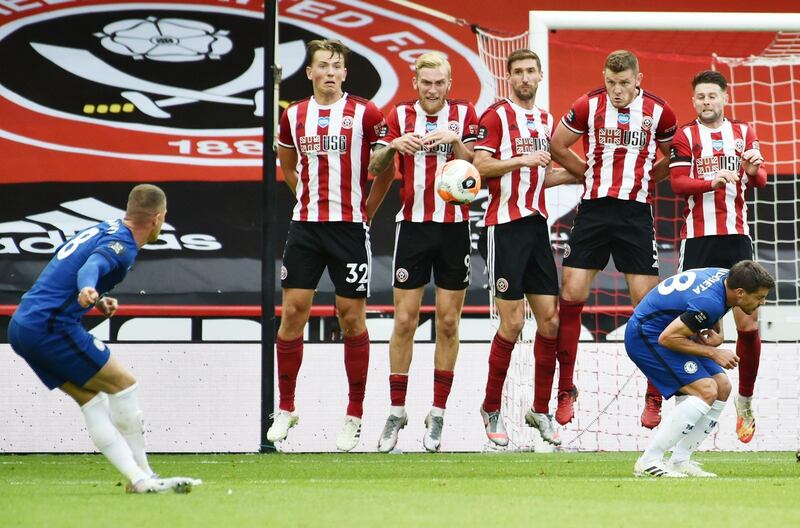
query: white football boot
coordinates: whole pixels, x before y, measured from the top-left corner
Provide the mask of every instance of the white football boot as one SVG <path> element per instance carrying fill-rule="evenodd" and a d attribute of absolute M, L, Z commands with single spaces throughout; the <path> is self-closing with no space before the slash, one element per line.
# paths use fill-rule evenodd
<path fill-rule="evenodd" d="M 287 437 L 289 429 L 297 425 L 299 417 L 288 411 L 280 410 L 271 416 L 274 420 L 272 425 L 267 432 L 267 440 L 271 442 L 275 442 L 284 440 Z"/>
<path fill-rule="evenodd" d="M 645 460 L 640 457 L 636 462 L 634 468 L 634 476 L 639 477 L 651 477 L 658 478 L 662 477 L 669 478 L 684 478 L 688 475 L 673 470 L 662 460 Z"/>
<path fill-rule="evenodd" d="M 553 419 L 552 415 L 543 413 L 537 413 L 530 409 L 525 416 L 525 422 L 530 426 L 536 428 L 539 432 L 543 440 L 555 446 L 557 446 L 561 444 L 558 433 L 553 423 Z"/>
<path fill-rule="evenodd" d="M 360 437 L 362 420 L 359 418 L 347 415 L 345 419 L 343 426 L 337 438 L 336 446 L 338 450 L 348 452 L 355 448 L 358 444 Z"/>
<path fill-rule="evenodd" d="M 407 425 L 408 421 L 407 415 L 403 414 L 402 418 L 391 413 L 387 419 L 379 440 L 378 447 L 378 451 L 384 453 L 390 453 L 395 447 L 398 440 L 399 431 Z"/>
<path fill-rule="evenodd" d="M 699 477 L 706 478 L 717 477 L 717 474 L 703 470 L 699 462 L 691 460 L 688 460 L 680 462 L 675 462 L 669 461 L 668 464 L 670 470 L 681 473 L 689 477 Z"/>
<path fill-rule="evenodd" d="M 175 493 L 184 494 L 191 492 L 193 487 L 202 484 L 202 480 L 185 477 L 174 477 L 170 478 L 150 478 L 141 480 L 133 484 L 129 482 L 126 486 L 126 492 L 134 494 L 157 493 L 164 493 L 173 490 Z"/>

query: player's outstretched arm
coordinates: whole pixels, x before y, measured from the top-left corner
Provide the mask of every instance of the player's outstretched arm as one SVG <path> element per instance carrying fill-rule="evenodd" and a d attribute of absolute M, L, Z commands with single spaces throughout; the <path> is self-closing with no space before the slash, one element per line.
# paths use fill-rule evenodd
<path fill-rule="evenodd" d="M 733 351 L 714 347 L 689 339 L 697 333 L 683 321 L 697 317 L 697 313 L 686 312 L 672 322 L 663 330 L 658 339 L 659 344 L 671 350 L 697 356 L 710 358 L 724 368 L 728 369 L 735 368 L 738 364 L 739 358 Z"/>
<path fill-rule="evenodd" d="M 78 302 L 83 308 L 87 308 L 94 304 L 99 300 L 100 296 L 96 289 L 97 283 L 100 277 L 108 273 L 112 270 L 112 266 L 109 260 L 103 256 L 97 253 L 93 253 L 79 269 L 77 275 L 76 285 L 79 292 L 78 297 Z"/>
<path fill-rule="evenodd" d="M 578 179 L 571 173 L 565 169 L 562 168 L 558 169 L 553 169 L 551 163 L 548 167 L 546 174 L 544 187 L 548 188 L 564 184 L 577 183 L 582 183 L 583 179 Z"/>
<path fill-rule="evenodd" d="M 729 183 L 736 183 L 739 179 L 733 171 L 719 170 L 712 180 L 704 180 L 690 177 L 690 169 L 685 166 L 678 166 L 670 169 L 670 181 L 673 192 L 677 194 L 686 195 L 699 195 L 719 188 L 723 188 Z"/>
<path fill-rule="evenodd" d="M 550 163 L 550 155 L 545 151 L 538 151 L 534 153 L 502 160 L 495 159 L 490 152 L 482 149 L 478 148 L 475 153 L 473 164 L 478 170 L 482 178 L 490 178 L 503 176 L 505 174 L 523 167 L 545 166 Z"/>
<path fill-rule="evenodd" d="M 575 133 L 562 124 L 558 125 L 552 137 L 550 146 L 551 150 L 552 159 L 572 174 L 578 181 L 582 181 L 588 167 L 587 163 L 569 148 L 583 136 Z"/>
<path fill-rule="evenodd" d="M 670 175 L 669 162 L 670 152 L 669 154 L 670 146 L 670 142 L 662 142 L 658 144 L 658 150 L 661 151 L 662 156 L 653 166 L 651 173 L 652 182 L 656 184 L 661 181 L 668 178 Z"/>

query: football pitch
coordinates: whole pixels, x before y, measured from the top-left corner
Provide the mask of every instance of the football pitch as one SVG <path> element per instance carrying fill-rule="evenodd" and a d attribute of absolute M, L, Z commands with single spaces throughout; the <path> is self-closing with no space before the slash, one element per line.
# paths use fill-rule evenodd
<path fill-rule="evenodd" d="M 188 495 L 126 495 L 117 473 L 100 455 L 0 455 L 0 527 L 151 527 L 362 526 L 499 526 L 645 526 L 799 526 L 800 518 L 800 467 L 793 452 L 763 453 L 700 453 L 695 457 L 720 477 L 713 479 L 668 479 L 634 478 L 631 472 L 637 453 L 517 453 L 380 455 L 376 454 L 258 455 L 152 455 L 152 466 L 163 475 L 201 477 L 205 482 Z"/>

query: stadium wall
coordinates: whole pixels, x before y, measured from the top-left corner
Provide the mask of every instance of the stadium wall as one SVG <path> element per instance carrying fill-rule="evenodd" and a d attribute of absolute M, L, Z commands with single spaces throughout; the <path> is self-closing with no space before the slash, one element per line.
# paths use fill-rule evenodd
<path fill-rule="evenodd" d="M 148 449 L 152 452 L 254 452 L 259 450 L 260 397 L 260 346 L 256 344 L 137 343 L 113 345 L 114 354 L 136 374 L 141 387 L 141 401 L 148 433 Z M 585 345 L 579 360 L 576 382 L 583 390 L 577 405 L 577 420 L 561 433 L 566 449 L 622 451 L 642 449 L 652 433 L 637 424 L 645 380 L 626 357 L 621 343 Z M 0 345 L 0 363 L 7 366 L 0 371 L 0 453 L 43 452 L 94 452 L 76 405 L 58 391 L 48 392 L 25 363 L 14 354 L 8 345 Z M 794 450 L 800 430 L 800 402 L 795 375 L 800 369 L 798 344 L 765 343 L 755 403 L 760 432 L 750 445 L 738 444 L 734 433 L 735 415 L 731 404 L 720 418 L 721 428 L 702 446 L 706 449 L 737 450 Z M 301 421 L 286 441 L 277 447 L 284 452 L 332 452 L 347 402 L 347 386 L 339 344 L 307 344 L 297 387 L 297 408 Z M 489 451 L 479 412 L 486 377 L 488 346 L 484 343 L 462 344 L 446 418 L 443 445 L 445 451 Z M 410 419 L 397 447 L 404 452 L 422 452 L 423 419 L 430 406 L 434 344 L 417 344 L 411 369 L 407 407 Z M 363 429 L 358 451 L 373 452 L 389 408 L 388 380 L 388 343 L 372 344 Z M 524 348 L 516 348 L 516 360 L 530 360 Z M 527 370 L 517 368 L 509 377 L 527 376 Z M 738 373 L 730 371 L 734 384 Z"/>

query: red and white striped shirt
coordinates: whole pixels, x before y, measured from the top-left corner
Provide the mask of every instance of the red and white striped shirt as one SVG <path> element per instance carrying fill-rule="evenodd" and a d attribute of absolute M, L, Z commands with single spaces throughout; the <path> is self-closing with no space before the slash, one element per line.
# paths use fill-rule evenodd
<path fill-rule="evenodd" d="M 530 110 L 523 108 L 505 98 L 489 107 L 481 117 L 478 141 L 474 150 L 484 150 L 492 153 L 495 159 L 504 160 L 533 153 L 540 150 L 549 152 L 553 118 L 551 114 L 537 107 Z M 484 220 L 486 226 L 508 223 L 518 219 L 537 214 L 547 217 L 545 202 L 544 184 L 546 167 L 538 167 L 534 170 L 526 166 L 516 170 L 508 172 L 499 177 L 487 178 L 489 194 L 489 198 Z"/>
<path fill-rule="evenodd" d="M 569 113 L 562 118 L 561 123 L 574 133 L 584 135 L 584 146 L 588 167 L 585 176 L 583 200 L 608 197 L 650 203 L 650 174 L 656 155 L 657 143 L 669 143 L 675 133 L 676 125 L 675 115 L 665 101 L 640 89 L 638 94 L 628 106 L 619 110 L 612 105 L 605 88 L 599 88 L 579 98 L 573 105 Z"/>
<path fill-rule="evenodd" d="M 441 144 L 433 150 L 418 151 L 415 155 L 400 155 L 399 169 L 403 179 L 401 190 L 401 208 L 396 217 L 397 221 L 450 223 L 468 221 L 469 217 L 469 205 L 457 206 L 446 203 L 437 193 L 434 184 L 437 168 L 447 162 L 455 158 L 452 144 Z M 478 129 L 478 119 L 473 105 L 466 101 L 448 99 L 442 109 L 436 115 L 427 115 L 418 102 L 403 102 L 398 104 L 387 117 L 387 135 L 377 143 L 388 145 L 395 139 L 407 133 L 414 133 L 421 137 L 437 129 L 449 129 L 459 134 L 463 143 L 468 143 L 476 140 Z"/>
<path fill-rule="evenodd" d="M 281 117 L 279 146 L 296 149 L 299 155 L 299 177 L 295 191 L 297 202 L 294 208 L 292 220 L 316 222 L 366 222 L 366 184 L 368 176 L 368 166 L 371 148 L 385 132 L 385 124 L 380 110 L 370 101 L 346 93 L 336 103 L 326 106 L 319 105 L 312 97 L 297 102 L 286 109 Z"/>
<path fill-rule="evenodd" d="M 737 234 L 750 236 L 747 221 L 747 208 L 744 197 L 750 179 L 745 172 L 741 156 L 747 150 L 759 148 L 758 140 L 752 128 L 747 123 L 725 120 L 719 129 L 711 129 L 697 121 L 683 126 L 673 140 L 670 157 L 670 167 L 673 178 L 684 177 L 709 182 L 707 190 L 686 196 L 685 223 L 681 231 L 681 239 L 715 235 L 728 235 Z M 710 190 L 710 184 L 719 170 L 730 170 L 739 176 L 739 182 L 714 190 Z"/>

